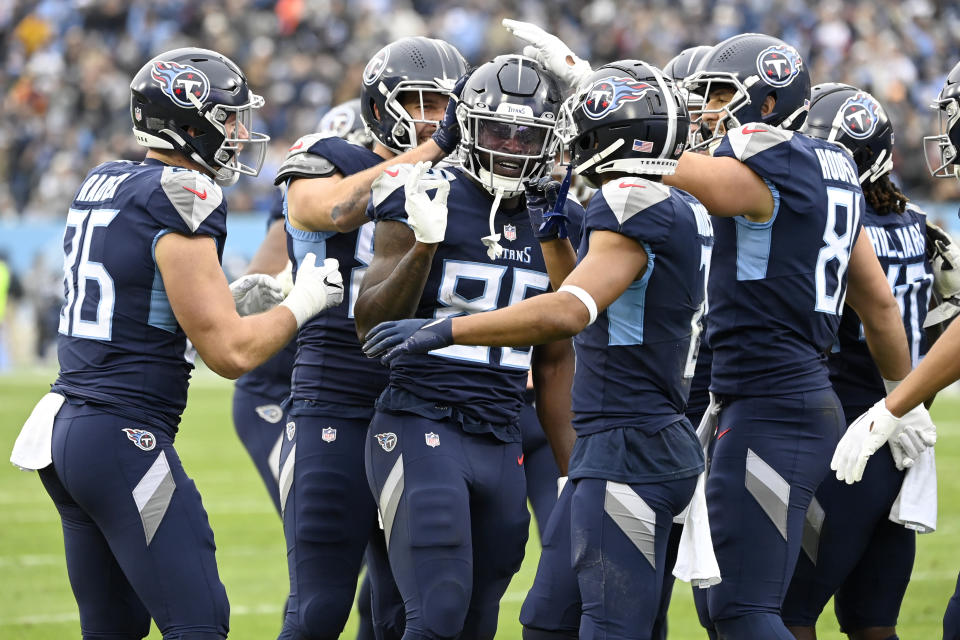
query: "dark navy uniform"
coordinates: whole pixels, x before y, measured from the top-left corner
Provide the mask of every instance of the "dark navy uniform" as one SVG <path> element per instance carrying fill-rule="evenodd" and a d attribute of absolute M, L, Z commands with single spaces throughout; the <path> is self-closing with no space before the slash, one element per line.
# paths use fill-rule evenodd
<path fill-rule="evenodd" d="M 364 469 L 364 441 L 376 399 L 387 382 L 387 369 L 362 354 L 354 326 L 353 307 L 365 269 L 372 257 L 373 222 L 349 233 L 309 232 L 295 228 L 287 221 L 288 249 L 296 278 L 298 266 L 308 252 L 337 259 L 349 294 L 345 303 L 307 321 L 298 333 L 289 411 L 284 426 L 286 435 L 281 447 L 279 494 L 288 552 L 290 596 L 281 639 L 337 637 L 348 619 L 365 551 L 370 543 L 368 562 L 371 572 L 383 572 L 386 577 L 373 585 L 385 594 L 374 593 L 374 624 L 392 628 L 400 605 L 389 577 L 374 500 L 367 485 Z M 292 149 L 302 148 L 299 175 L 309 166 L 309 176 L 352 175 L 383 162 L 380 155 L 336 137 L 309 136 L 299 139 Z"/>
<path fill-rule="evenodd" d="M 229 605 L 216 568 L 214 538 L 196 486 L 185 473 L 172 443 L 185 405 L 194 351 L 174 316 L 153 254 L 157 241 L 166 233 L 212 237 L 221 253 L 226 236 L 226 206 L 219 186 L 203 174 L 148 159 L 141 163 L 120 161 L 101 164 L 88 174 L 69 210 L 64 238 L 66 300 L 60 317 L 58 351 L 61 372 L 51 390 L 67 398 L 53 426 L 52 464 L 39 473 L 62 518 L 69 577 L 79 604 L 82 632 L 85 638 L 144 637 L 152 617 L 163 635 L 187 638 L 224 638 L 228 630 Z"/>
<path fill-rule="evenodd" d="M 236 381 L 232 404 L 232 411 L 235 430 L 258 471 L 278 512 L 280 512 L 279 497 L 279 462 L 284 426 L 284 405 L 290 392 L 290 382 L 296 349 L 296 341 L 292 340 L 287 346 L 259 367 L 241 377 Z M 268 217 L 268 227 L 284 217 L 282 196 L 278 195 Z"/>
<path fill-rule="evenodd" d="M 557 482 L 559 471 L 551 448 L 539 420 L 534 403 L 535 392 L 529 388 L 524 395 L 524 403 L 519 418 L 527 494 L 541 541 L 551 512 L 557 500 Z"/>
<path fill-rule="evenodd" d="M 855 166 L 850 155 L 830 143 L 761 124 L 748 124 L 727 134 L 713 155 L 738 158 L 765 180 L 774 198 L 772 219 L 760 224 L 742 217 L 714 219 L 716 243 L 709 286 L 708 340 L 713 353 L 711 391 L 719 396 L 722 406 L 706 490 L 713 541 L 723 581 L 709 590 L 709 610 L 720 636 L 791 638 L 780 620 L 780 608 L 804 538 L 804 518 L 817 486 L 829 471 L 828 463 L 844 424 L 840 404 L 830 385 L 825 354 L 834 342 L 845 299 L 847 264 L 859 232 L 864 203 Z"/>
<path fill-rule="evenodd" d="M 584 240 L 579 251 L 581 259 L 589 250 L 589 233 L 594 230 L 615 231 L 639 242 L 648 253 L 647 271 L 575 339 L 577 366 L 573 389 L 574 426 L 578 434 L 569 468 L 570 486 L 565 488 L 547 530 L 537 578 L 521 612 L 521 621 L 529 628 L 580 634 L 580 638 L 650 638 L 658 608 L 666 565 L 667 542 L 673 519 L 689 502 L 704 463 L 700 444 L 684 411 L 695 367 L 713 239 L 709 216 L 701 204 L 687 194 L 641 178 L 609 181 L 592 199 L 586 215 Z"/>
<path fill-rule="evenodd" d="M 531 354 L 529 349 L 453 345 L 424 355 L 404 355 L 391 362 L 389 385 L 379 399 L 367 442 L 367 470 L 371 488 L 378 499 L 394 575 L 407 607 L 406 638 L 461 637 L 494 638 L 499 601 L 522 560 L 528 527 L 520 429 L 518 425 Z M 499 309 L 550 289 L 544 262 L 524 208 L 497 211 L 493 227 L 502 234 L 503 255 L 491 261 L 480 238 L 488 235 L 492 196 L 455 167 L 432 172 L 451 181 L 445 241 L 439 245 L 415 315 L 422 318 L 441 317 Z M 375 182 L 368 213 L 376 220 L 406 220 L 403 184 L 410 167 L 396 167 Z M 567 211 L 578 229 L 583 208 L 568 200 Z"/>
<path fill-rule="evenodd" d="M 835 594 L 835 609 L 842 632 L 851 633 L 870 627 L 894 627 L 913 566 L 916 533 L 889 520 L 890 509 L 899 492 L 906 472 L 897 470 L 888 447 L 884 447 L 870 459 L 861 482 L 848 486 L 829 474 L 818 488 L 808 521 L 820 525 L 810 528 L 810 543 L 804 546 L 781 613 L 789 626 L 813 626 L 830 597 Z M 867 206 L 862 216 L 863 227 L 887 276 L 900 307 L 914 368 L 928 349 L 923 326 L 930 300 L 933 275 L 926 257 L 925 214 L 911 205 L 901 214 L 880 215 Z M 881 377 L 865 343 L 860 319 L 851 308 L 845 307 L 837 341 L 829 356 L 830 379 L 842 404 L 847 425 L 886 395 Z"/>

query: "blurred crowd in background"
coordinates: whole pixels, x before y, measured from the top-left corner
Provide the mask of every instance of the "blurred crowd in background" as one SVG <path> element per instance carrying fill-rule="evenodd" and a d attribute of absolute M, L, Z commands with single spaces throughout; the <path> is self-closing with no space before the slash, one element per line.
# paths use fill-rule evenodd
<path fill-rule="evenodd" d="M 566 42 L 582 57 L 596 63 L 636 57 L 661 65 L 688 45 L 711 44 L 743 31 L 768 32 L 798 47 L 816 82 L 845 81 L 871 91 L 885 106 L 896 129 L 895 179 L 914 200 L 940 202 L 960 199 L 958 181 L 929 178 L 921 144 L 922 136 L 936 133 L 937 122 L 929 107 L 949 69 L 960 59 L 960 4 L 949 0 L 533 0 L 520 3 L 503 0 L 175 0 L 0 0 L 0 221 L 62 219 L 82 177 L 95 164 L 119 157 L 138 160 L 145 153 L 130 136 L 129 80 L 146 60 L 164 50 L 186 45 L 213 48 L 232 58 L 245 70 L 252 88 L 267 100 L 257 127 L 274 138 L 263 173 L 256 179 L 243 179 L 229 190 L 231 212 L 262 212 L 270 206 L 273 174 L 292 140 L 314 129 L 328 107 L 357 96 L 364 64 L 382 45 L 405 35 L 429 35 L 450 41 L 474 65 L 504 52 L 519 51 L 520 43 L 499 25 L 505 16 L 537 23 Z"/>

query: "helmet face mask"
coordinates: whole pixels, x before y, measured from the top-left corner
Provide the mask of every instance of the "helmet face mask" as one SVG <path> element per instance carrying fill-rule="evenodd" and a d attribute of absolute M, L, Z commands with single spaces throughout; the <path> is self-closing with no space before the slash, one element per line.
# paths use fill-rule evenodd
<path fill-rule="evenodd" d="M 131 114 L 136 142 L 149 148 L 178 151 L 208 171 L 221 186 L 233 185 L 241 174 L 257 176 L 263 165 L 269 136 L 253 130 L 253 111 L 262 107 L 265 101 L 251 91 L 241 70 L 229 59 L 213 51 L 196 48 L 185 48 L 167 52 L 156 57 L 143 66 L 131 82 Z"/>
<path fill-rule="evenodd" d="M 556 132 L 557 115 L 561 106 L 561 94 L 557 80 L 532 59 L 514 55 L 500 56 L 477 69 L 466 83 L 457 111 L 462 137 L 459 152 L 463 170 L 493 195 L 500 190 L 507 198 L 522 193 L 525 182 L 541 178 L 551 167 L 560 149 L 560 140 Z"/>
<path fill-rule="evenodd" d="M 440 121 L 426 118 L 424 94 L 438 94 L 447 98 L 458 78 L 466 72 L 466 63 L 456 48 L 444 41 L 421 37 L 408 37 L 396 41 L 384 47 L 370 59 L 363 72 L 360 109 L 364 122 L 377 141 L 391 151 L 398 154 L 417 146 L 417 125 L 438 126 Z M 411 93 L 417 97 L 414 102 L 420 107 L 411 113 L 402 104 Z"/>
<path fill-rule="evenodd" d="M 923 137 L 924 153 L 930 173 L 933 177 L 945 178 L 952 177 L 960 178 L 960 167 L 957 163 L 958 159 L 958 146 L 954 140 L 960 136 L 960 101 L 955 97 L 943 97 L 943 91 L 930 107 L 937 110 L 939 135 Z"/>

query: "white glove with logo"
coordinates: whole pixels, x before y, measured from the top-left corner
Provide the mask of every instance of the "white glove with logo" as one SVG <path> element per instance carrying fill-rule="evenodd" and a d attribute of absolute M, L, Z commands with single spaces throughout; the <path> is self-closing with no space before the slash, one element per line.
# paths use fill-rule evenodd
<path fill-rule="evenodd" d="M 860 481 L 869 457 L 893 436 L 900 426 L 900 420 L 887 410 L 884 400 L 880 400 L 866 412 L 856 419 L 847 429 L 836 448 L 830 466 L 836 473 L 837 479 L 850 484 Z"/>
<path fill-rule="evenodd" d="M 280 304 L 287 307 L 294 315 L 299 329 L 307 321 L 325 309 L 338 305 L 343 301 L 344 289 L 338 261 L 333 258 L 326 258 L 320 266 L 316 262 L 316 255 L 308 252 L 298 268 L 296 281 L 288 296 Z"/>
<path fill-rule="evenodd" d="M 240 277 L 228 286 L 233 296 L 237 312 L 241 316 L 245 316 L 263 312 L 271 309 L 279 304 L 283 299 L 282 286 L 272 277 L 265 274 L 251 274 Z"/>
<path fill-rule="evenodd" d="M 428 244 L 437 244 L 444 240 L 447 221 L 447 199 L 451 183 L 445 179 L 426 175 L 431 166 L 431 162 L 418 162 L 411 171 L 404 186 L 405 200 L 405 210 L 407 214 L 407 223 L 413 231 L 417 242 Z M 435 196 L 431 199 L 426 192 L 436 188 Z"/>
<path fill-rule="evenodd" d="M 576 56 L 568 46 L 556 36 L 531 23 L 508 19 L 504 19 L 501 24 L 515 36 L 529 43 L 523 50 L 523 55 L 534 58 L 547 69 L 556 75 L 569 86 L 571 90 L 576 90 L 579 86 L 592 72 L 589 63 Z"/>
<path fill-rule="evenodd" d="M 922 452 L 936 443 L 937 435 L 935 426 L 926 408 L 921 404 L 914 408 L 900 419 L 900 428 L 889 441 L 890 446 L 897 468 L 901 470 L 912 466 L 919 458 Z"/>

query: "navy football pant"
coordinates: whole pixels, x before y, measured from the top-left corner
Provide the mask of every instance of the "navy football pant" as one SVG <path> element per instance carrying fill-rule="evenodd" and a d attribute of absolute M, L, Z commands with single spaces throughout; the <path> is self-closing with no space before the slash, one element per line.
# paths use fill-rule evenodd
<path fill-rule="evenodd" d="M 752 640 L 756 638 L 793 639 L 780 617 L 780 609 L 802 545 L 806 512 L 815 491 L 828 472 L 831 455 L 845 425 L 840 403 L 831 389 L 773 397 L 725 397 L 719 418 L 718 432 L 706 486 L 706 494 L 713 542 L 723 582 L 708 589 L 708 609 L 720 639 L 726 640 Z"/>
<path fill-rule="evenodd" d="M 589 478 L 574 480 L 567 484 L 548 525 L 536 579 L 523 605 L 520 621 L 534 633 L 525 633 L 525 637 L 536 638 L 535 630 L 553 631 L 559 636 L 609 640 L 626 639 L 649 640 L 659 607 L 664 571 L 673 570 L 666 563 L 667 545 L 673 518 L 689 503 L 696 485 L 696 477 L 653 483 L 628 485 L 605 480 Z"/>
<path fill-rule="evenodd" d="M 782 610 L 782 617 L 786 625 L 813 627 L 830 598 L 836 593 L 834 604 L 841 630 L 847 634 L 871 627 L 894 627 L 911 574 L 915 551 L 915 532 L 888 520 L 890 509 L 900 490 L 905 472 L 896 469 L 889 447 L 884 446 L 869 459 L 862 481 L 851 485 L 839 481 L 829 473 L 817 490 L 815 503 L 811 505 L 804 532 L 804 544 Z M 857 408 L 847 412 L 850 422 L 868 408 Z"/>
<path fill-rule="evenodd" d="M 234 390 L 232 406 L 233 422 L 238 436 L 260 475 L 278 514 L 280 510 L 278 483 L 280 447 L 285 425 L 284 414 L 276 398 L 269 398 L 238 387 Z"/>
<path fill-rule="evenodd" d="M 377 412 L 371 423 L 366 448 L 368 482 L 378 502 L 388 546 L 390 564 L 406 608 L 405 640 L 456 638 L 466 640 L 495 638 L 500 600 L 522 561 L 529 525 L 520 443 L 503 443 L 492 436 L 467 434 L 453 421 L 437 421 L 409 414 Z"/>
<path fill-rule="evenodd" d="M 280 499 L 287 548 L 290 594 L 280 640 L 319 640 L 339 637 L 350 614 L 365 552 L 369 542 L 381 534 L 377 524 L 376 507 L 367 484 L 364 469 L 364 442 L 367 424 L 365 420 L 336 418 L 300 402 L 295 402 L 286 418 L 285 435 L 280 454 Z M 372 583 L 374 587 L 392 591 L 392 582 L 388 576 Z M 392 600 L 399 607 L 399 595 L 372 599 L 384 606 Z M 369 563 L 370 571 L 385 566 L 385 561 Z M 376 553 L 376 545 L 370 545 L 371 554 Z"/>
<path fill-rule="evenodd" d="M 531 505 L 541 539 L 551 512 L 557 500 L 557 480 L 559 472 L 552 450 L 543 431 L 534 407 L 526 402 L 521 409 L 519 420 L 522 440 L 523 464 L 526 479 L 527 495 Z"/>
<path fill-rule="evenodd" d="M 213 640 L 227 637 L 230 607 L 216 567 L 214 538 L 195 483 L 186 475 L 169 434 L 157 428 L 139 424 L 88 405 L 64 404 L 54 423 L 52 445 L 53 464 L 39 472 L 42 483 L 55 504 L 62 520 L 68 574 L 79 609 L 82 634 L 85 640 L 125 640 L 146 637 L 152 617 L 165 640 Z M 146 431 L 128 435 L 123 429 Z"/>
<path fill-rule="evenodd" d="M 959 574 L 955 592 L 948 603 L 943 622 L 943 640 L 960 640 L 960 576 Z"/>

